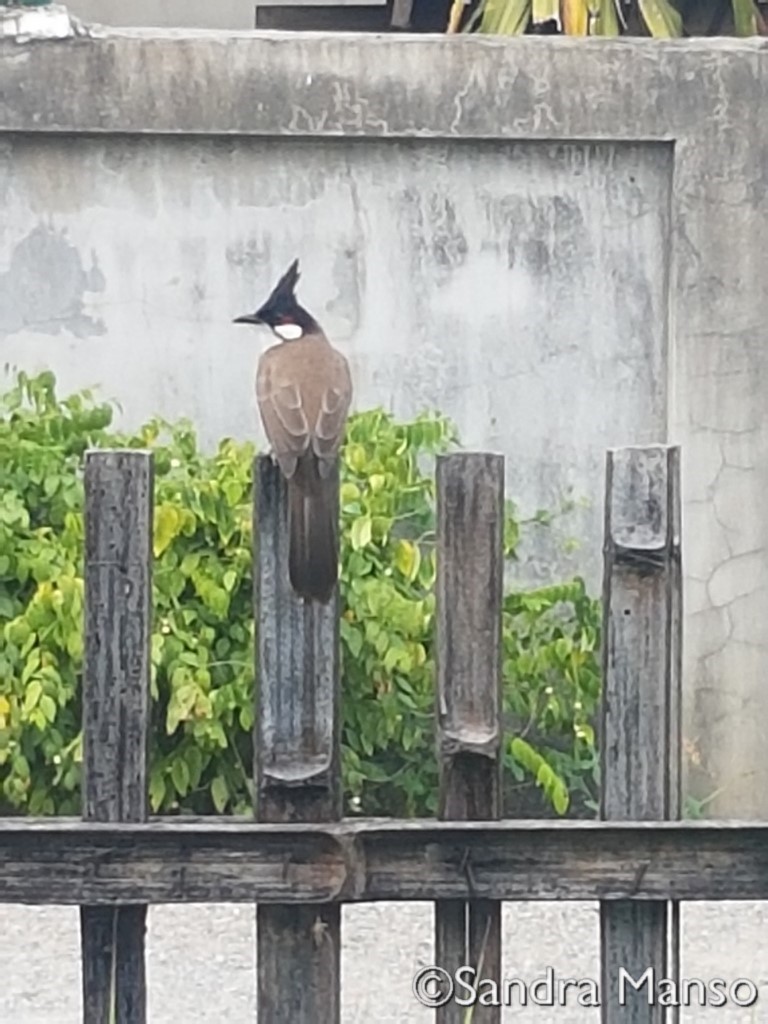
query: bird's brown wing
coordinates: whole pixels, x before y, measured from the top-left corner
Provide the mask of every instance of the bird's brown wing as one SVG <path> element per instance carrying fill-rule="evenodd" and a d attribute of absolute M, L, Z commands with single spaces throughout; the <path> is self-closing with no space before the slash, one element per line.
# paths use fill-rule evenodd
<path fill-rule="evenodd" d="M 307 346 L 298 341 L 266 351 L 260 360 L 257 375 L 257 399 L 266 433 L 283 474 L 288 478 L 289 536 L 289 577 L 294 591 L 307 599 L 327 602 L 332 596 L 338 573 L 338 511 L 333 499 L 334 491 L 331 474 L 343 436 L 352 394 L 351 377 L 346 359 L 322 339 L 309 339 Z"/>
<path fill-rule="evenodd" d="M 295 472 L 298 458 L 308 449 L 311 441 L 311 430 L 303 407 L 301 394 L 298 386 L 283 379 L 274 370 L 271 359 L 265 357 L 270 354 L 266 352 L 259 364 L 256 383 L 257 401 L 267 437 L 280 467 L 285 476 L 291 478 Z"/>
<path fill-rule="evenodd" d="M 345 426 L 352 395 L 352 386 L 348 363 L 342 354 L 334 351 L 334 360 L 331 377 L 321 395 L 318 416 L 312 432 L 312 449 L 318 458 L 320 475 L 325 476 L 329 472 L 344 436 Z"/>

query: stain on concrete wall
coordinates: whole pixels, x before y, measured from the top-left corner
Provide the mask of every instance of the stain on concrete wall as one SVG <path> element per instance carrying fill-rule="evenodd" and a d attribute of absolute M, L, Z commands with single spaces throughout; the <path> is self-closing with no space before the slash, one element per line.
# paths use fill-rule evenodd
<path fill-rule="evenodd" d="M 103 292 L 106 286 L 95 252 L 91 251 L 87 270 L 78 249 L 67 239 L 66 233 L 44 225 L 37 225 L 12 246 L 7 270 L 0 274 L 0 335 L 8 335 L 23 331 L 57 335 L 67 332 L 77 338 L 99 337 L 107 333 L 103 319 L 91 316 L 85 311 L 86 293 Z"/>

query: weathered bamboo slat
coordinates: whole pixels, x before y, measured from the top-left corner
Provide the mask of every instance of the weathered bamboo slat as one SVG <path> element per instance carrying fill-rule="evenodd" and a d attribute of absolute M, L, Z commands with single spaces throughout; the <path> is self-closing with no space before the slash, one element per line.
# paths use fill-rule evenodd
<path fill-rule="evenodd" d="M 150 671 L 152 522 L 153 518 L 153 471 L 151 455 L 138 451 L 93 451 L 85 454 L 85 645 L 83 683 L 83 818 L 91 822 L 140 822 L 147 818 L 147 767 Z M 144 944 L 147 906 L 135 905 L 118 908 L 91 905 L 84 894 L 81 911 L 83 1024 L 143 1024 L 147 1017 Z"/>
<path fill-rule="evenodd" d="M 608 820 L 669 819 L 679 817 L 679 640 L 681 608 L 679 450 L 673 446 L 610 450 L 607 461 L 604 568 L 603 703 L 601 747 L 601 816 Z M 658 978 L 675 978 L 678 917 L 665 902 L 602 904 L 601 914 L 602 1021 L 606 1024 L 659 1024 L 666 1019 L 665 1008 L 642 997 L 620 1002 L 620 967 L 634 975 L 651 967 Z"/>
<path fill-rule="evenodd" d="M 183 822 L 168 820 L 114 826 L 67 821 L 10 819 L 0 821 L 0 903 L 69 904 L 252 902 L 305 903 L 466 899 L 473 895 L 497 900 L 759 900 L 768 899 L 768 824 L 717 822 L 644 823 L 507 821 L 482 823 L 420 821 L 342 822 L 335 824 L 260 824 L 232 821 Z M 468 857 L 472 866 L 472 889 L 465 869 Z"/>
<path fill-rule="evenodd" d="M 437 464 L 437 738 L 440 773 L 439 818 L 457 820 L 490 820 L 499 817 L 501 768 L 501 608 L 503 583 L 504 457 L 488 454 L 462 453 L 439 457 Z M 497 900 L 477 898 L 437 902 L 435 909 L 435 963 L 452 975 L 464 964 L 473 967 L 479 976 L 501 982 L 501 905 Z M 435 1011 L 437 1024 L 462 1024 L 467 1010 L 451 999 Z M 500 1019 L 500 1007 L 477 1005 L 474 1016 L 475 1024 L 496 1024 Z M 471 889 L 474 867 L 468 858 L 465 869 Z"/>
<path fill-rule="evenodd" d="M 338 820 L 341 816 L 338 594 L 325 606 L 296 598 L 288 578 L 287 488 L 277 466 L 269 456 L 259 456 L 254 465 L 255 606 L 258 625 L 254 771 L 257 795 L 257 816 L 260 822 L 317 822 Z M 260 1024 L 337 1024 L 340 1018 L 340 908 L 338 903 L 302 905 L 292 901 L 290 906 L 260 904 L 257 909 L 258 1017 Z"/>

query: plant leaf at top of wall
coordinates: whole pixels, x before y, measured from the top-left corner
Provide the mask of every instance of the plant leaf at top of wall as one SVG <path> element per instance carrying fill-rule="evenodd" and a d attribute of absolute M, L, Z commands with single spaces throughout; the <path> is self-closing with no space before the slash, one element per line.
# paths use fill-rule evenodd
<path fill-rule="evenodd" d="M 471 4 L 466 14 L 464 0 L 455 0 L 450 12 L 447 32 L 465 31 L 499 35 L 538 34 L 562 34 L 576 36 L 615 37 L 621 35 L 649 35 L 659 40 L 691 35 L 728 35 L 749 36 L 767 33 L 766 20 L 756 0 L 484 0 Z"/>

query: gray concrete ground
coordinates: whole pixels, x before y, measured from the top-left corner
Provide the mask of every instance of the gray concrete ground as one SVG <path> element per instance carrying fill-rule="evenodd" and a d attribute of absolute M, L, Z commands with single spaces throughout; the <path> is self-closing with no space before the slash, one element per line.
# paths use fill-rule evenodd
<path fill-rule="evenodd" d="M 157 907 L 150 912 L 148 947 L 149 1015 L 150 1024 L 249 1024 L 255 1019 L 254 970 L 255 914 L 250 906 L 216 906 L 210 907 Z M 410 989 L 415 970 L 432 962 L 432 912 L 429 904 L 401 905 L 383 904 L 347 908 L 344 913 L 343 1024 L 425 1024 L 433 1019 L 431 1011 L 418 1007 Z M 80 1024 L 78 915 L 76 909 L 0 907 L 0 1023 L 5 1024 Z M 682 1012 L 683 1022 L 709 1021 L 727 1024 L 755 1024 L 768 1020 L 768 904 L 690 904 L 683 913 L 684 943 L 683 973 L 686 978 L 750 978 L 759 988 L 759 1000 L 752 1009 L 697 1007 Z M 598 917 L 594 905 L 562 904 L 505 905 L 505 973 L 531 982 L 550 965 L 559 977 L 594 978 L 597 967 Z M 573 998 L 567 1007 L 506 1010 L 504 1020 L 559 1024 L 598 1024 L 600 1011 L 580 1008 Z"/>

